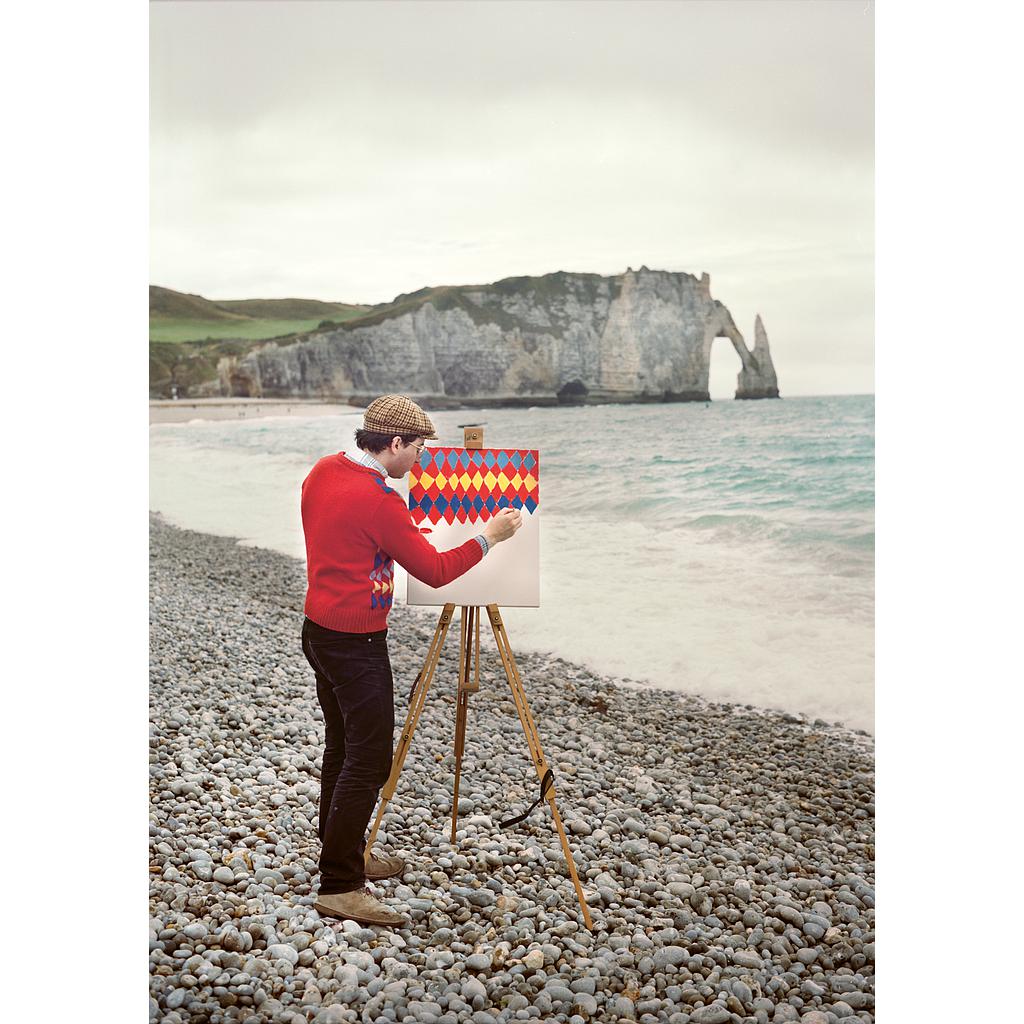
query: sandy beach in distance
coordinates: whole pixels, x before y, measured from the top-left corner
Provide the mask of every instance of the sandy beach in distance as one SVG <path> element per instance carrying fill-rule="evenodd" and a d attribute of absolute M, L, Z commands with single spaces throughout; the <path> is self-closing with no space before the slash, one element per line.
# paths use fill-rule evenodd
<path fill-rule="evenodd" d="M 149 424 L 178 423 L 199 419 L 214 420 L 290 416 L 301 416 L 306 417 L 340 415 L 364 411 L 346 404 L 303 399 L 214 398 L 170 400 L 150 400 Z"/>

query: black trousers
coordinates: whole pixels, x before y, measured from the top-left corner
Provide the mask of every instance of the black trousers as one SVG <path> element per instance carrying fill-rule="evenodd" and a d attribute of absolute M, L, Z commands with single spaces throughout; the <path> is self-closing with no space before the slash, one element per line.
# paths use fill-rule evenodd
<path fill-rule="evenodd" d="M 386 640 L 387 630 L 364 635 L 331 631 L 305 618 L 302 630 L 302 649 L 316 675 L 317 696 L 324 715 L 326 740 L 322 765 L 318 828 L 321 844 L 319 892 L 324 895 L 360 889 L 365 884 L 364 861 L 366 830 L 382 787 L 391 773 L 393 754 L 394 710 L 393 679 Z"/>

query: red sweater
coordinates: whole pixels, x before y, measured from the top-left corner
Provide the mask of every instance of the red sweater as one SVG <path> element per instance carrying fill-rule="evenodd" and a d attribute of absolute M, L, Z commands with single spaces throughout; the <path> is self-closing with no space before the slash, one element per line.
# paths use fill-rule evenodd
<path fill-rule="evenodd" d="M 484 556 L 481 545 L 474 539 L 441 554 L 420 534 L 401 495 L 387 485 L 382 474 L 338 454 L 320 458 L 302 484 L 301 511 L 306 546 L 308 586 L 304 614 L 323 627 L 344 632 L 367 633 L 385 629 L 393 598 L 395 561 L 428 586 L 439 588 L 464 574 Z"/>

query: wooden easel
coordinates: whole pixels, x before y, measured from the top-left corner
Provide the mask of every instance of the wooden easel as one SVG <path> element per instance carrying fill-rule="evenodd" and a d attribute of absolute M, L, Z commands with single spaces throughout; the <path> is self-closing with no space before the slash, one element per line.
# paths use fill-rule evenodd
<path fill-rule="evenodd" d="M 543 753 L 539 735 L 528 705 L 524 688 L 497 604 L 489 604 L 486 610 L 544 798 L 550 807 L 587 929 L 593 932 L 593 922 L 578 876 L 563 824 L 557 808 L 553 777 Z M 400 741 L 397 745 L 390 775 L 383 788 L 375 821 L 366 843 L 365 858 L 368 863 L 387 805 L 394 795 L 399 777 L 432 682 L 456 606 L 450 602 L 443 607 L 423 665 L 410 696 L 410 704 Z M 455 733 L 455 768 L 451 831 L 451 842 L 455 844 L 462 759 L 465 743 L 469 695 L 479 690 L 479 662 L 480 606 L 462 606 L 459 655 L 459 671 Z M 464 431 L 464 445 L 467 449 L 484 447 L 482 427 L 467 427 Z"/>

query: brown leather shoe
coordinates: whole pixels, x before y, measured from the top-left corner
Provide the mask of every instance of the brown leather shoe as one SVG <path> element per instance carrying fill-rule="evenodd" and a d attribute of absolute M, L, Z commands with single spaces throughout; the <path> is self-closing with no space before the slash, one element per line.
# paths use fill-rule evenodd
<path fill-rule="evenodd" d="M 344 919 L 350 919 L 365 925 L 386 926 L 402 925 L 410 923 L 404 916 L 383 905 L 365 888 L 338 894 L 319 895 L 313 907 L 321 914 Z"/>
<path fill-rule="evenodd" d="M 380 857 L 372 853 L 364 868 L 365 877 L 373 882 L 404 874 L 406 867 L 405 861 L 399 857 Z"/>

